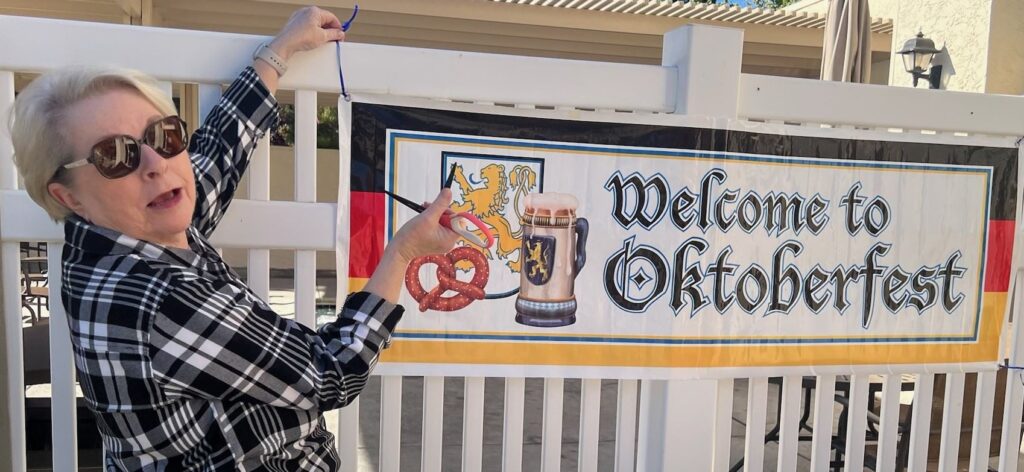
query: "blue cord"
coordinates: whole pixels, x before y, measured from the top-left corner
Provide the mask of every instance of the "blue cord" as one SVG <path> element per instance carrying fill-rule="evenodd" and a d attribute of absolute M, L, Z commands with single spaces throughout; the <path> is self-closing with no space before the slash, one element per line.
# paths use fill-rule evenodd
<path fill-rule="evenodd" d="M 346 101 L 351 101 L 351 95 L 347 91 L 344 80 L 342 65 L 341 52 L 340 45 L 340 41 L 335 42 L 336 46 L 337 58 L 338 69 L 341 94 Z"/>
<path fill-rule="evenodd" d="M 338 69 L 341 94 L 346 101 L 351 101 L 351 96 L 347 91 L 344 80 L 341 54 L 340 41 L 336 41 L 336 53 Z M 359 12 L 359 7 L 356 3 L 351 17 L 341 25 L 341 30 L 346 33 Z"/>

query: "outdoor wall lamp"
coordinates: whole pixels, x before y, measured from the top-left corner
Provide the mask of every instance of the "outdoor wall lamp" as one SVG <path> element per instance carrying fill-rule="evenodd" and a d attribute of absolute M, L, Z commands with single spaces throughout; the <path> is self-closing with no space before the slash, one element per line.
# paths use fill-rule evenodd
<path fill-rule="evenodd" d="M 924 37 L 923 33 L 919 32 L 916 37 L 906 41 L 903 46 L 898 52 L 903 58 L 905 70 L 913 76 L 913 85 L 916 87 L 920 78 L 924 78 L 928 80 L 929 88 L 934 89 L 939 89 L 942 67 L 941 65 L 935 65 L 928 69 L 928 67 L 931 63 L 934 55 L 939 52 L 932 40 Z"/>

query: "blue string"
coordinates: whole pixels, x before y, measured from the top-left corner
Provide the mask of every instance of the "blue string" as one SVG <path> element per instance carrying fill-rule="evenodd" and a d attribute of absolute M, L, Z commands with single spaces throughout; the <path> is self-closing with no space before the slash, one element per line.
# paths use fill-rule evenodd
<path fill-rule="evenodd" d="M 351 97 L 346 88 L 344 80 L 341 55 L 340 41 L 335 42 L 336 46 L 338 70 L 341 93 L 345 100 L 351 102 Z"/>
<path fill-rule="evenodd" d="M 340 41 L 335 41 L 339 79 L 341 94 L 346 101 L 351 101 L 351 97 L 347 90 L 344 79 L 340 43 Z M 341 30 L 346 33 L 359 12 L 359 7 L 357 3 L 350 18 L 341 25 Z"/>

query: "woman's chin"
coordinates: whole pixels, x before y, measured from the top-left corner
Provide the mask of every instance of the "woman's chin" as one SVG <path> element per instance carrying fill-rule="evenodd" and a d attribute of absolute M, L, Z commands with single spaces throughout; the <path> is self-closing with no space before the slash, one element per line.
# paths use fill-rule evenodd
<path fill-rule="evenodd" d="M 187 246 L 186 232 L 191 223 L 191 214 L 184 215 L 175 213 L 162 215 L 151 221 L 150 225 L 152 238 L 145 238 L 165 245 L 181 246 L 183 247 Z"/>

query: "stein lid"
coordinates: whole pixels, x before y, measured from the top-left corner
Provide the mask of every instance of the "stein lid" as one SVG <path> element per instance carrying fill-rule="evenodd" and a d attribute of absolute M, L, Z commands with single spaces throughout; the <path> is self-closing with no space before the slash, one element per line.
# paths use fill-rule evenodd
<path fill-rule="evenodd" d="M 579 203 L 576 197 L 570 194 L 562 193 L 534 193 L 526 196 L 525 201 L 525 209 L 527 214 L 559 216 L 564 216 L 573 215 L 578 207 Z"/>

